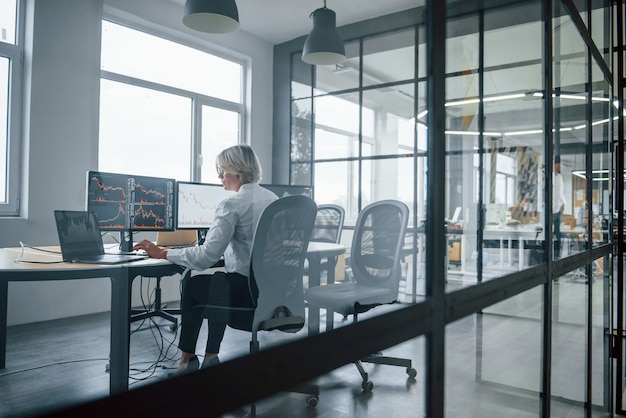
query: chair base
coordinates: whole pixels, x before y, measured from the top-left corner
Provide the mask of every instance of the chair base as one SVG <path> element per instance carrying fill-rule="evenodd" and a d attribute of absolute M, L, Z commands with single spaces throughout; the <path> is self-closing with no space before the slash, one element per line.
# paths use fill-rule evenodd
<path fill-rule="evenodd" d="M 314 407 L 318 404 L 319 400 L 319 386 L 315 384 L 309 383 L 303 383 L 289 389 L 289 392 L 298 393 L 308 395 L 306 399 L 308 406 Z"/>
<path fill-rule="evenodd" d="M 297 385 L 286 390 L 286 392 L 303 394 L 308 395 L 306 398 L 307 405 L 310 407 L 316 407 L 319 402 L 319 395 L 320 393 L 319 386 L 315 384 L 305 382 Z M 258 352 L 260 348 L 260 345 L 255 333 L 253 333 L 253 336 L 250 342 L 250 353 Z M 256 417 L 256 405 L 253 403 L 251 406 L 251 417 Z"/>
<path fill-rule="evenodd" d="M 289 389 L 288 388 L 288 392 L 293 393 L 298 393 L 308 395 L 306 399 L 307 405 L 312 408 L 316 407 L 319 402 L 319 386 L 314 384 L 308 383 L 303 383 Z M 256 418 L 256 404 L 252 403 L 250 406 L 250 413 L 247 418 Z"/>
<path fill-rule="evenodd" d="M 384 356 L 379 354 L 374 354 L 357 361 L 354 363 L 362 377 L 362 389 L 367 392 L 373 391 L 373 382 L 369 381 L 369 376 L 362 363 L 367 362 L 365 363 L 379 364 L 403 367 L 406 367 L 406 372 L 410 379 L 414 379 L 416 377 L 417 373 L 416 369 L 412 368 L 412 361 L 409 359 L 400 358 Z"/>
<path fill-rule="evenodd" d="M 131 316 L 130 321 L 131 323 L 137 321 L 151 318 L 157 316 L 172 322 L 170 326 L 170 331 L 175 331 L 178 326 L 178 319 L 175 315 L 180 315 L 180 309 L 166 309 L 166 305 L 161 302 L 161 293 L 162 291 L 160 285 L 161 278 L 157 277 L 156 285 L 154 290 L 155 294 L 155 301 L 152 309 L 131 309 Z"/>
<path fill-rule="evenodd" d="M 130 322 L 133 322 L 141 320 L 148 319 L 154 317 L 160 317 L 167 320 L 171 322 L 170 329 L 171 331 L 175 331 L 178 326 L 178 319 L 175 315 L 180 315 L 180 309 L 167 309 L 166 310 L 164 306 L 157 309 L 147 311 L 141 310 L 131 310 L 131 317 Z"/>

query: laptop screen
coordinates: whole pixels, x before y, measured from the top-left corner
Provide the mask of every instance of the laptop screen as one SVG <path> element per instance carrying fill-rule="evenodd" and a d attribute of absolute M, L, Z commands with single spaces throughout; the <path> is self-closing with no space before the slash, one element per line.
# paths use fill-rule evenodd
<path fill-rule="evenodd" d="M 58 232 L 59 240 L 64 261 L 69 261 L 84 257 L 95 256 L 104 254 L 104 250 L 103 243 L 99 228 L 97 219 L 95 213 L 84 211 L 73 211 L 55 210 L 54 212 Z"/>

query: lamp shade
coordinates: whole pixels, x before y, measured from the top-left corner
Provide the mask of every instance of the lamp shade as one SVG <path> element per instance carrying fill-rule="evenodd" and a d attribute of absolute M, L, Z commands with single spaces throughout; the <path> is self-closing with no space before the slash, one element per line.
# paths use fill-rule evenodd
<path fill-rule="evenodd" d="M 238 9 L 235 0 L 186 0 L 184 10 L 183 23 L 190 28 L 198 31 L 210 33 L 225 33 L 235 31 L 239 26 L 239 20 Z"/>
<path fill-rule="evenodd" d="M 336 16 L 335 12 L 324 7 L 313 11 L 313 28 L 306 39 L 303 50 L 302 59 L 306 63 L 314 65 L 331 65 L 341 63 L 346 59 L 345 54 L 345 48 L 336 29 Z"/>

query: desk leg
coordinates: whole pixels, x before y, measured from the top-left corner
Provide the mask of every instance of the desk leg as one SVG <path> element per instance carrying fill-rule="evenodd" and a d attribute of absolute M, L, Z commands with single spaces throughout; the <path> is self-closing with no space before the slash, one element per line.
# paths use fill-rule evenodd
<path fill-rule="evenodd" d="M 467 247 L 466 240 L 466 236 L 462 234 L 461 237 L 461 249 L 460 253 L 461 261 L 461 271 L 465 274 L 465 267 L 466 261 L 465 263 L 466 257 Z"/>
<path fill-rule="evenodd" d="M 501 237 L 499 238 L 500 242 L 500 266 L 501 268 L 504 267 L 504 241 L 503 237 Z"/>
<path fill-rule="evenodd" d="M 1 280 L 0 283 L 0 369 L 5 368 L 6 364 L 6 348 L 7 326 L 7 312 L 8 290 L 8 280 Z"/>
<path fill-rule="evenodd" d="M 518 269 L 519 271 L 523 270 L 524 266 L 524 241 L 523 237 L 519 237 L 518 250 L 518 259 L 519 257 L 518 264 Z"/>
<path fill-rule="evenodd" d="M 512 267 L 512 240 L 510 236 L 507 240 L 508 245 L 507 258 L 507 263 L 509 267 Z"/>
<path fill-rule="evenodd" d="M 335 281 L 335 268 L 337 263 L 338 257 L 328 257 L 327 263 L 328 267 L 327 274 L 327 284 L 333 284 Z M 331 309 L 326 309 L 326 325 L 325 332 L 331 331 L 334 327 L 334 313 Z"/>
<path fill-rule="evenodd" d="M 120 269 L 117 277 L 111 277 L 111 317 L 110 340 L 110 394 L 128 391 L 128 385 L 130 329 L 130 285 L 131 281 L 129 269 L 125 267 Z"/>
<path fill-rule="evenodd" d="M 309 287 L 320 286 L 320 257 L 316 254 L 308 254 L 309 268 Z M 320 309 L 309 305 L 308 310 L 308 335 L 315 335 L 319 334 L 320 316 Z"/>

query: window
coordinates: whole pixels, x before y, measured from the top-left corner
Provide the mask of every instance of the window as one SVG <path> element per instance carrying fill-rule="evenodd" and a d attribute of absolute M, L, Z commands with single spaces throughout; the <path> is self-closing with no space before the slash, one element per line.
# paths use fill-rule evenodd
<path fill-rule="evenodd" d="M 517 202 L 515 194 L 515 181 L 517 177 L 515 166 L 516 160 L 510 156 L 502 154 L 498 154 L 496 162 L 496 179 L 495 187 L 496 203 L 501 203 L 506 205 L 506 207 L 511 206 Z"/>
<path fill-rule="evenodd" d="M 19 214 L 19 196 L 18 192 L 19 154 L 20 145 L 19 128 L 21 119 L 19 90 L 21 85 L 21 77 L 22 71 L 21 56 L 22 52 L 21 45 L 20 4 L 19 0 L 0 0 L 0 149 L 3 149 L 0 153 L 0 216 L 15 216 Z"/>
<path fill-rule="evenodd" d="M 360 210 L 369 203 L 384 199 L 397 199 L 407 203 L 411 210 L 422 214 L 423 208 L 416 209 L 418 198 L 423 202 L 425 178 L 423 158 L 414 151 L 415 140 L 421 151 L 425 151 L 425 125 L 417 125 L 415 114 L 415 48 L 416 29 L 412 27 L 383 34 L 365 37 L 361 40 L 344 42 L 348 59 L 340 65 L 309 67 L 300 63 L 300 53 L 293 55 L 291 93 L 292 101 L 291 174 L 290 183 L 295 184 L 313 184 L 317 204 L 340 204 L 346 211 L 345 224 L 350 226 L 354 223 Z M 390 71 L 389 63 L 393 63 L 394 71 Z"/>
<path fill-rule="evenodd" d="M 208 182 L 218 182 L 213 164 L 219 150 L 241 142 L 244 113 L 243 82 L 244 65 L 194 48 L 108 21 L 103 21 L 102 31 L 99 160 L 98 170 Z"/>

